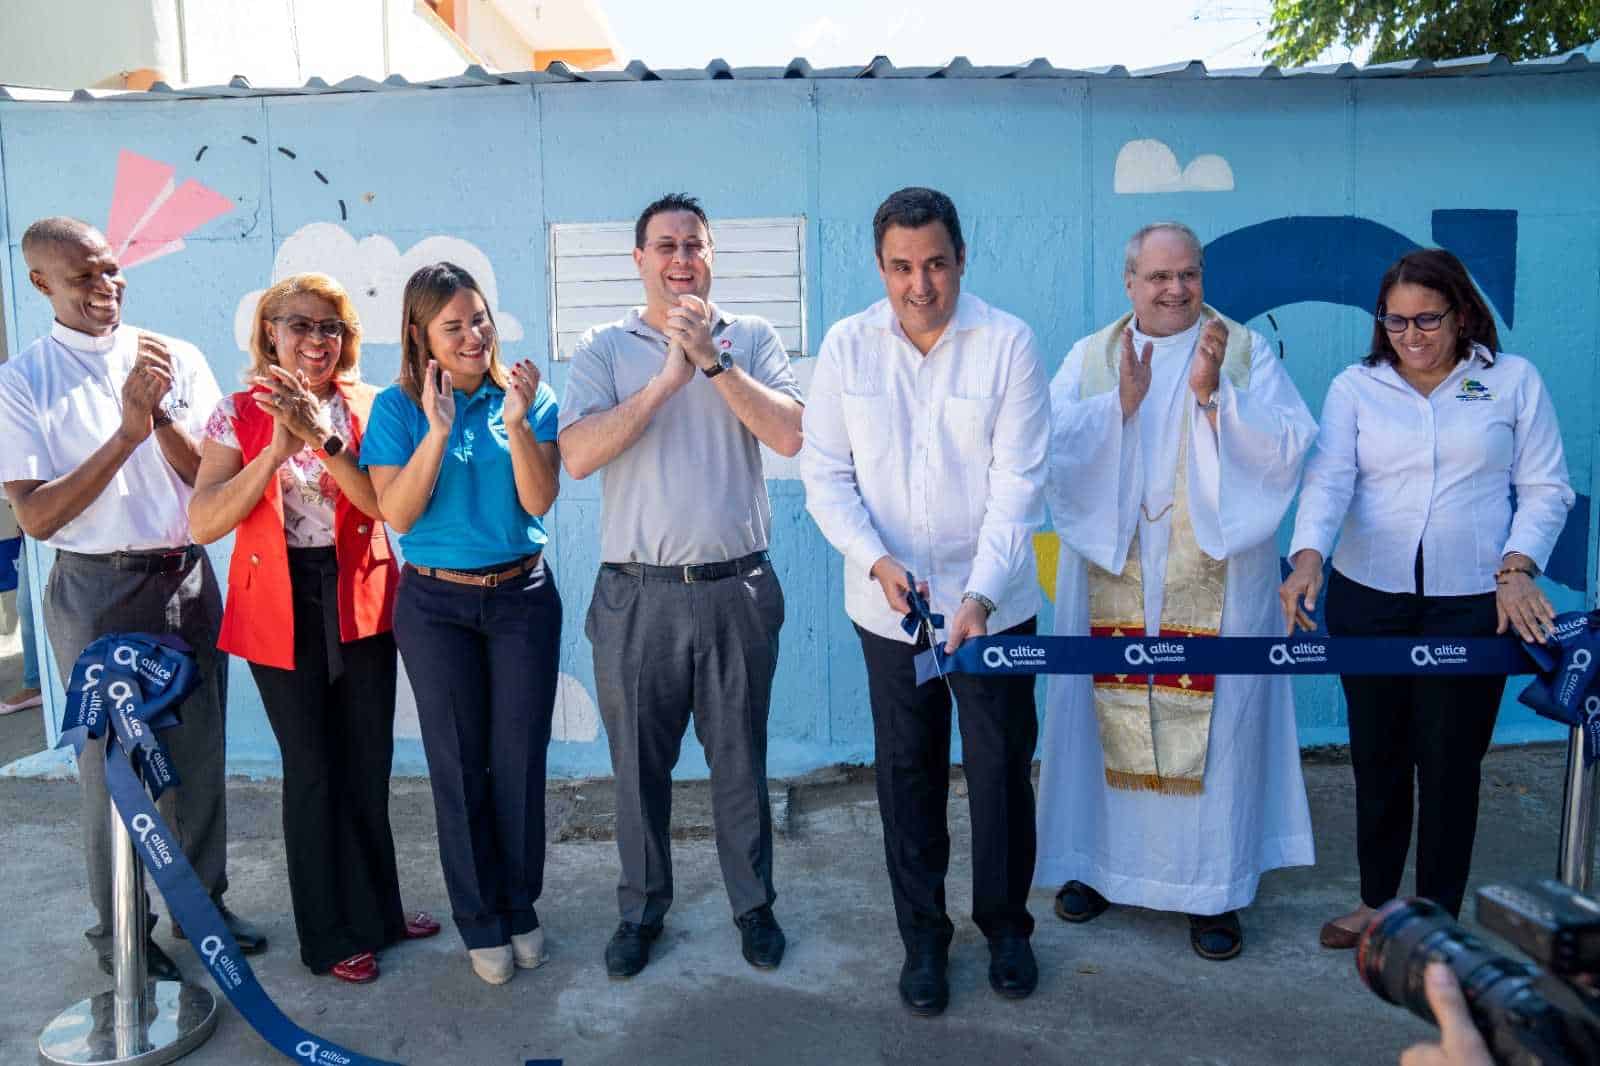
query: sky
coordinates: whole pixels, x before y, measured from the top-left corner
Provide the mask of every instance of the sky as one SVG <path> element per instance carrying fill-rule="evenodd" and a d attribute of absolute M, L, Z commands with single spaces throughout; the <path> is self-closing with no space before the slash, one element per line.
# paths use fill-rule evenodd
<path fill-rule="evenodd" d="M 1084 68 L 1122 64 L 1131 70 L 1198 58 L 1211 68 L 1261 65 L 1267 41 L 1271 0 L 859 0 L 814 0 L 794 6 L 736 0 L 682 0 L 672 5 L 653 0 L 597 0 L 627 60 L 638 59 L 653 68 L 701 67 L 718 57 L 734 66 L 783 65 L 802 55 L 815 67 L 864 65 L 877 55 L 886 55 L 898 66 L 942 65 L 961 54 L 977 65 L 1015 65 L 1043 56 L 1059 67 Z M 1350 57 L 1338 48 L 1325 58 L 1340 60 Z"/>

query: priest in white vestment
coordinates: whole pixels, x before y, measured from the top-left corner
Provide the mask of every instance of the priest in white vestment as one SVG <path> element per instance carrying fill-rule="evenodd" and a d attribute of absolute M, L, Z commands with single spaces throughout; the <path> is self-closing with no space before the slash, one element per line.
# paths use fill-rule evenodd
<path fill-rule="evenodd" d="M 1265 636 L 1282 634 L 1276 531 L 1293 497 L 1317 424 L 1265 339 L 1203 304 L 1203 247 L 1189 227 L 1164 222 L 1140 230 L 1128 243 L 1124 272 L 1132 313 L 1074 345 L 1052 383 L 1052 440 L 1047 492 L 1060 542 L 1055 629 L 1065 635 Z M 1050 678 L 1041 772 L 1036 885 L 1060 887 L 1055 910 L 1066 921 L 1090 921 L 1114 902 L 1189 914 L 1191 944 L 1204 958 L 1231 959 L 1243 948 L 1237 910 L 1252 902 L 1263 871 L 1315 862 L 1289 677 L 1130 674 Z"/>

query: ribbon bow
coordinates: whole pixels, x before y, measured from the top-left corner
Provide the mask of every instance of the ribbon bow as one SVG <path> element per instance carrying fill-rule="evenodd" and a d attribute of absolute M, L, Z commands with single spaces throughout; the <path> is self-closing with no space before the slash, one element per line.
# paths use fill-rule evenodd
<path fill-rule="evenodd" d="M 155 797 L 181 782 L 158 732 L 181 723 L 178 707 L 198 683 L 198 669 L 188 645 L 175 636 L 133 633 L 104 635 L 87 646 L 73 667 L 68 684 L 68 702 L 57 747 L 70 747 L 80 756 L 87 741 L 112 733 Z"/>
<path fill-rule="evenodd" d="M 1565 612 L 1555 619 L 1549 643 L 1543 644 L 1524 642 L 1523 647 L 1539 667 L 1541 673 L 1518 694 L 1518 700 L 1543 716 L 1584 732 L 1583 754 L 1586 767 L 1600 758 L 1600 695 L 1591 692 L 1600 668 L 1600 611 L 1594 612 Z"/>

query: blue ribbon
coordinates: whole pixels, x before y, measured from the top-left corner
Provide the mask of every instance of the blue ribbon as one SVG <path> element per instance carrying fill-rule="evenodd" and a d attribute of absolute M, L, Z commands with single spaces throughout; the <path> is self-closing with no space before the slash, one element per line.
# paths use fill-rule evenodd
<path fill-rule="evenodd" d="M 919 684 L 937 675 L 938 670 L 976 674 L 1231 675 L 1407 674 L 1474 675 L 1535 674 L 1539 666 L 1516 639 L 1508 638 L 1331 638 L 1318 635 L 1305 639 L 1261 637 L 1087 637 L 1039 636 L 984 637 L 968 640 L 949 656 L 939 646 L 918 654 L 916 662 Z"/>
<path fill-rule="evenodd" d="M 99 638 L 85 649 L 71 672 L 60 746 L 71 746 L 80 756 L 87 739 L 111 735 L 117 743 L 106 743 L 106 786 L 142 860 L 211 977 L 243 1017 L 267 1043 L 288 1058 L 317 1066 L 399 1066 L 394 1062 L 367 1057 L 302 1029 L 281 1011 L 262 988 L 214 904 L 146 790 L 141 774 L 156 794 L 178 781 L 159 731 L 179 723 L 178 706 L 198 682 L 198 669 L 188 646 L 173 637 L 126 633 Z"/>
<path fill-rule="evenodd" d="M 1553 635 L 1548 644 L 1524 643 L 1512 637 L 1449 638 L 1329 637 L 1317 634 L 1300 638 L 1246 637 L 1090 637 L 1034 636 L 973 638 L 948 656 L 938 644 L 918 654 L 915 661 L 918 685 L 948 673 L 1000 675 L 1031 674 L 1115 675 L 1141 678 L 1150 675 L 1478 675 L 1485 676 L 1538 675 L 1517 698 L 1541 715 L 1583 732 L 1585 765 L 1600 759 L 1600 695 L 1592 691 L 1600 674 L 1600 613 L 1569 612 L 1556 617 Z"/>
<path fill-rule="evenodd" d="M 1540 673 L 1518 696 L 1518 700 L 1541 715 L 1584 732 L 1584 765 L 1592 765 L 1600 756 L 1600 696 L 1592 692 L 1600 667 L 1600 612 L 1566 612 L 1555 619 L 1553 636 L 1547 645 L 1528 645 L 1529 652 L 1539 663 Z"/>

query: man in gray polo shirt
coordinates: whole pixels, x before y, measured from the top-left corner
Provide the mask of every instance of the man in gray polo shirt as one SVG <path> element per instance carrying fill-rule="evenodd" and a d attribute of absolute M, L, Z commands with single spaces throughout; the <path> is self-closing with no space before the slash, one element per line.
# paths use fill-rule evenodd
<path fill-rule="evenodd" d="M 606 727 L 616 781 L 620 924 L 604 952 L 608 974 L 627 978 L 643 970 L 673 896 L 670 857 L 671 774 L 691 712 L 709 764 L 719 860 L 747 962 L 765 969 L 780 964 L 786 940 L 773 915 L 772 840 L 766 777 L 767 718 L 785 602 L 766 553 L 771 517 L 758 444 L 790 457 L 801 449 L 801 394 L 779 336 L 765 319 L 727 314 L 709 302 L 715 251 L 706 215 L 695 198 L 673 193 L 647 206 L 636 223 L 634 255 L 647 301 L 619 322 L 587 331 L 576 347 L 561 411 L 559 445 L 567 472 L 579 480 L 603 468 L 602 561 L 587 619 L 600 712 Z"/>

